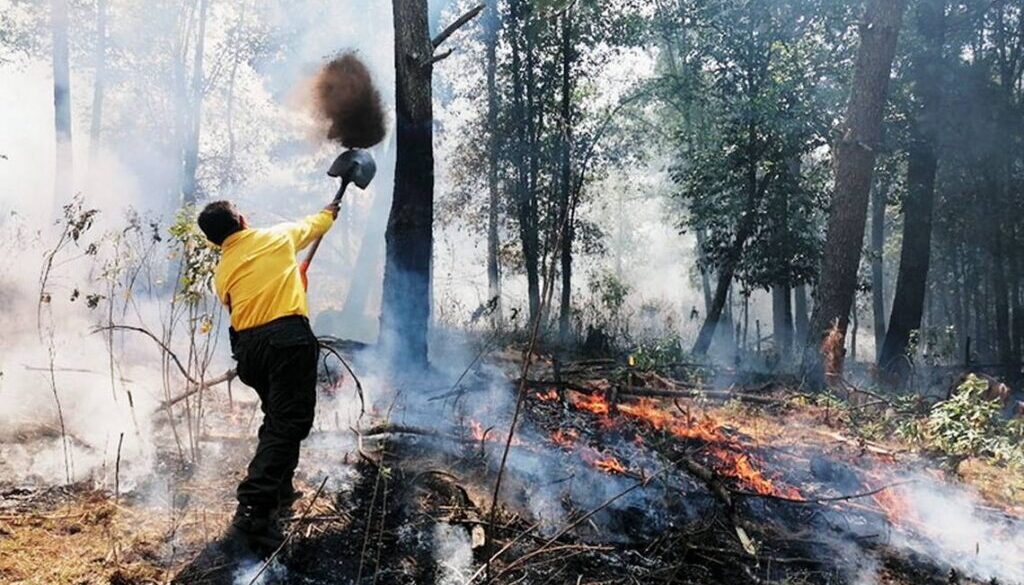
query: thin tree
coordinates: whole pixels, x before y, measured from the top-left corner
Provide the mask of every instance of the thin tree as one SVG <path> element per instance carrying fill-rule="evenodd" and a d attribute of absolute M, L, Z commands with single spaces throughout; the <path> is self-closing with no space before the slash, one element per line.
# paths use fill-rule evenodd
<path fill-rule="evenodd" d="M 500 9 L 497 0 L 493 0 L 488 10 L 485 22 L 487 105 L 487 123 L 489 132 L 487 149 L 488 179 L 487 273 L 488 277 L 488 297 L 495 303 L 491 322 L 497 330 L 503 326 L 503 309 L 501 295 L 501 268 L 499 260 L 499 206 L 500 198 L 498 172 L 500 144 L 498 123 L 500 103 L 496 82 L 497 64 L 497 47 L 501 23 Z"/>
<path fill-rule="evenodd" d="M 57 216 L 64 205 L 70 202 L 72 193 L 73 167 L 72 141 L 71 88 L 69 63 L 68 16 L 67 0 L 51 0 L 52 57 L 56 152 L 53 214 Z"/>
<path fill-rule="evenodd" d="M 107 22 L 107 0 L 97 0 L 95 51 L 94 59 L 95 67 L 94 89 L 91 114 L 89 153 L 91 167 L 93 166 L 100 143 L 100 137 L 102 126 L 102 118 L 106 79 Z"/>
<path fill-rule="evenodd" d="M 199 0 L 199 7 L 198 26 L 192 71 L 190 103 L 191 107 L 188 113 L 188 125 L 186 129 L 186 140 L 183 153 L 182 197 L 184 204 L 194 204 L 197 199 L 197 173 L 204 87 L 203 61 L 204 55 L 208 5 L 210 0 Z"/>

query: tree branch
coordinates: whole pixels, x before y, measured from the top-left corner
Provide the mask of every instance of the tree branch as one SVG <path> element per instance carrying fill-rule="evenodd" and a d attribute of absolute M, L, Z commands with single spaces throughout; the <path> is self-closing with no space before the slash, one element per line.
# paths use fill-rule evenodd
<path fill-rule="evenodd" d="M 481 13 L 486 4 L 481 3 L 468 11 L 457 19 L 432 39 L 432 46 L 436 49 L 446 40 L 459 29 Z"/>

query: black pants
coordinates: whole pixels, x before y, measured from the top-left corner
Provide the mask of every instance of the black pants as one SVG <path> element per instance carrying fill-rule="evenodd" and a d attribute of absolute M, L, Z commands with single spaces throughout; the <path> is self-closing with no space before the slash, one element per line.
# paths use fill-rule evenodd
<path fill-rule="evenodd" d="M 315 411 L 318 350 L 317 341 L 305 317 L 293 316 L 279 319 L 258 327 L 232 334 L 232 348 L 238 363 L 237 372 L 241 381 L 255 390 L 259 396 L 264 417 L 259 431 L 256 452 L 248 468 L 247 476 L 236 489 L 239 504 L 252 506 L 268 511 L 278 506 L 279 497 L 290 490 L 292 477 L 298 462 L 301 441 L 307 437 L 312 426 Z"/>

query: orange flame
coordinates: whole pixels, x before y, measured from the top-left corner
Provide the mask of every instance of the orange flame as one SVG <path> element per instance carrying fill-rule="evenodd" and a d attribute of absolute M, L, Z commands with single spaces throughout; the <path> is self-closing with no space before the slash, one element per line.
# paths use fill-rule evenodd
<path fill-rule="evenodd" d="M 641 398 L 638 402 L 630 404 L 618 404 L 616 407 L 619 412 L 642 420 L 656 429 L 666 431 L 679 438 L 700 440 L 709 444 L 711 453 L 715 459 L 714 467 L 716 471 L 737 480 L 742 485 L 760 494 L 781 496 L 796 499 L 802 498 L 799 491 L 791 487 L 779 488 L 755 466 L 755 461 L 738 440 L 725 434 L 719 422 L 709 416 L 705 416 L 698 421 L 694 422 L 681 418 L 662 408 L 655 401 Z"/>
<path fill-rule="evenodd" d="M 599 415 L 608 415 L 610 411 L 610 405 L 604 396 L 586 394 L 575 392 L 570 392 L 568 396 L 572 406 L 580 410 L 584 410 Z"/>
<path fill-rule="evenodd" d="M 578 434 L 574 431 L 570 430 L 566 431 L 560 429 L 551 434 L 551 438 L 553 442 L 561 447 L 568 449 L 572 448 L 578 438 Z"/>
<path fill-rule="evenodd" d="M 544 392 L 539 392 L 535 393 L 536 398 L 541 401 L 554 401 L 558 400 L 558 393 L 556 389 L 552 388 Z"/>
<path fill-rule="evenodd" d="M 475 441 L 482 442 L 488 442 L 505 443 L 507 439 L 507 435 L 496 434 L 493 429 L 486 431 L 478 421 L 471 419 L 469 422 L 471 433 Z M 522 445 L 522 443 L 517 437 L 513 436 L 511 445 Z"/>
<path fill-rule="evenodd" d="M 613 474 L 624 474 L 626 470 L 625 466 L 616 458 L 612 455 L 604 454 L 588 448 L 581 452 L 581 457 L 588 463 L 592 465 L 597 469 L 606 473 Z"/>

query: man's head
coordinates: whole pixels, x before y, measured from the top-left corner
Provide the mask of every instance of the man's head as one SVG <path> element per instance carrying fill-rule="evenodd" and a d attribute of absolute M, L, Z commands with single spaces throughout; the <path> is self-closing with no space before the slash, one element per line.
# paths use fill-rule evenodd
<path fill-rule="evenodd" d="M 205 206 L 198 218 L 198 225 L 206 236 L 213 244 L 220 245 L 232 234 L 247 227 L 246 221 L 231 202 L 222 200 L 212 202 Z"/>

